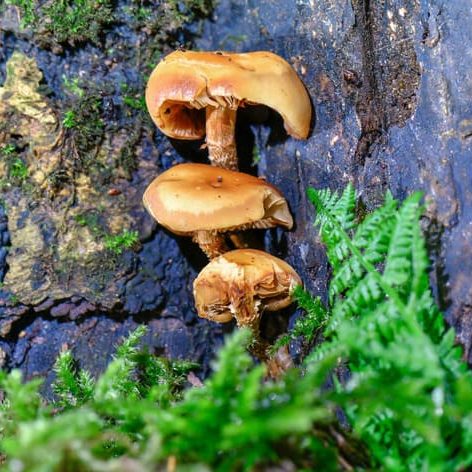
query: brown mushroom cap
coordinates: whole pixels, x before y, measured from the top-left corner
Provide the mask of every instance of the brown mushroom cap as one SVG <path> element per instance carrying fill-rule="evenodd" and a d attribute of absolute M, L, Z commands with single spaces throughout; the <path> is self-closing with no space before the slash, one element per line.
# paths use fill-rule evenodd
<path fill-rule="evenodd" d="M 202 109 L 209 104 L 215 106 L 226 106 L 237 108 L 238 104 L 263 104 L 277 111 L 283 118 L 286 131 L 295 138 L 303 139 L 308 136 L 312 110 L 308 94 L 303 84 L 292 67 L 282 58 L 270 52 L 263 51 L 243 53 L 176 51 L 170 54 L 157 65 L 151 75 L 146 88 L 146 104 L 153 120 L 162 132 L 168 136 L 180 139 L 199 139 L 205 135 L 205 113 Z"/>
<path fill-rule="evenodd" d="M 259 228 L 266 228 L 280 225 L 290 229 L 293 223 L 286 200 L 276 188 L 263 180 L 250 175 L 202 164 L 187 163 L 174 166 L 160 175 L 149 185 L 144 194 L 143 201 L 148 211 L 160 224 L 176 234 L 189 236 L 198 231 L 222 232 L 240 229 Z"/>
<path fill-rule="evenodd" d="M 219 322 L 228 322 L 235 316 L 239 325 L 257 325 L 260 316 L 264 310 L 273 311 L 284 308 L 292 302 L 292 293 L 294 288 L 302 283 L 299 277 L 292 267 L 280 259 L 262 251 L 250 249 L 241 249 L 228 252 L 212 260 L 200 273 L 194 282 L 194 294 L 198 316 Z"/>

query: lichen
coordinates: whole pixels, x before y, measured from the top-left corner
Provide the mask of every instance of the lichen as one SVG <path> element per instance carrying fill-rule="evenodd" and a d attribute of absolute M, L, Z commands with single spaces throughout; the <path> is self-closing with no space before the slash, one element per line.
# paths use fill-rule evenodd
<path fill-rule="evenodd" d="M 0 90 L 0 122 L 9 124 L 0 128 L 0 176 L 2 197 L 8 210 L 8 225 L 11 241 L 7 262 L 9 268 L 4 279 L 4 289 L 10 293 L 10 304 L 19 303 L 30 306 L 37 306 L 48 300 L 63 301 L 75 295 L 99 307 L 110 308 L 119 302 L 116 282 L 130 270 L 121 253 L 135 248 L 144 212 L 141 203 L 141 194 L 124 177 L 119 160 L 127 141 L 119 132 L 106 133 L 100 99 L 87 89 L 66 104 L 73 113 L 74 126 L 64 127 L 64 105 L 45 96 L 40 85 L 42 74 L 34 60 L 16 51 L 7 63 L 7 78 Z M 148 165 L 141 171 L 152 175 L 157 171 Z M 119 191 L 109 192 L 110 187 L 118 187 Z M 140 163 L 135 163 L 134 169 L 139 172 Z"/>

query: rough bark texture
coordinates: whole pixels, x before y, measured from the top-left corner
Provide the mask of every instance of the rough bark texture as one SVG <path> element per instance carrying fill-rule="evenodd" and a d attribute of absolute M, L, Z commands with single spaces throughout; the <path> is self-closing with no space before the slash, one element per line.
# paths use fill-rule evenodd
<path fill-rule="evenodd" d="M 323 249 L 312 226 L 313 212 L 304 192 L 307 187 L 341 189 L 352 180 L 368 209 L 377 206 L 388 187 L 399 200 L 418 188 L 425 192 L 428 208 L 424 224 L 433 259 L 431 275 L 438 302 L 463 343 L 470 362 L 472 341 L 472 213 L 471 170 L 472 132 L 472 28 L 472 11 L 467 0 L 448 2 L 436 0 L 302 0 L 220 0 L 211 20 L 198 23 L 202 28 L 194 43 L 200 49 L 242 51 L 267 49 L 281 55 L 295 67 L 310 93 L 317 116 L 308 141 L 299 141 L 286 137 L 279 115 L 264 109 L 255 115 L 243 110 L 238 113 L 237 134 L 238 152 L 243 170 L 262 175 L 282 190 L 290 204 L 297 225 L 292 232 L 273 230 L 265 232 L 264 248 L 293 265 L 311 292 L 325 296 L 329 273 Z M 107 306 L 78 290 L 69 299 L 51 299 L 43 306 L 10 303 L 0 313 L 4 334 L 0 342 L 0 360 L 7 368 L 20 367 L 28 377 L 47 374 L 51 381 L 51 367 L 58 352 L 66 343 L 83 365 L 95 373 L 102 370 L 118 340 L 139 322 L 146 322 L 152 328 L 146 342 L 163 354 L 202 361 L 205 371 L 216 347 L 221 343 L 222 327 L 196 318 L 191 292 L 191 282 L 205 262 L 196 245 L 154 226 L 136 206 L 130 226 L 140 230 L 142 247 L 137 253 L 126 251 L 120 258 L 121 276 L 106 282 L 106 288 L 117 295 L 117 302 Z M 136 83 L 135 56 L 129 51 L 140 34 L 108 32 L 106 45 L 112 40 L 122 41 L 124 49 L 108 62 L 105 47 L 80 46 L 59 55 L 36 45 L 26 36 L 3 32 L 0 59 L 4 64 L 15 49 L 35 58 L 51 91 L 49 102 L 60 96 L 61 75 L 80 72 L 100 83 L 104 81 Z M 126 196 L 131 181 L 136 195 L 141 195 L 152 176 L 178 161 L 205 158 L 198 145 L 171 143 L 148 125 L 136 140 L 136 153 L 141 162 L 122 185 Z M 4 274 L 10 224 L 7 211 L 0 221 L 3 247 L 0 251 Z M 112 109 L 121 100 L 112 92 L 102 92 Z M 294 311 L 276 317 L 276 332 Z M 257 165 L 252 164 L 254 146 L 259 157 Z M 132 122 L 121 128 L 133 130 Z"/>

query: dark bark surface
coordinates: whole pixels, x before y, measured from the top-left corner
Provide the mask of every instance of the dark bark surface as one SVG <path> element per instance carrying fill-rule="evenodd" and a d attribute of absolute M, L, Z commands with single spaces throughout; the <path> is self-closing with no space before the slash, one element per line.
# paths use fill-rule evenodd
<path fill-rule="evenodd" d="M 432 281 L 437 300 L 469 354 L 472 343 L 472 176 L 471 168 L 472 144 L 472 11 L 467 0 L 444 2 L 437 0 L 346 1 L 342 0 L 305 1 L 289 0 L 236 1 L 220 0 L 211 20 L 204 21 L 195 43 L 199 49 L 243 51 L 268 49 L 286 58 L 296 69 L 308 89 L 317 116 L 309 140 L 300 142 L 286 136 L 279 116 L 266 110 L 260 115 L 243 112 L 238 115 L 237 138 L 242 169 L 262 175 L 282 190 L 290 205 L 297 225 L 292 232 L 273 230 L 257 236 L 268 251 L 286 260 L 298 271 L 310 291 L 325 297 L 329 274 L 323 249 L 312 226 L 314 215 L 305 193 L 307 187 L 343 189 L 348 182 L 353 182 L 367 208 L 375 208 L 388 188 L 400 200 L 415 190 L 423 190 L 428 204 L 424 225 L 432 254 Z M 20 367 L 28 377 L 45 374 L 52 379 L 51 366 L 64 344 L 71 348 L 83 367 L 99 373 L 109 359 L 115 344 L 140 321 L 151 326 L 146 342 L 161 354 L 200 361 L 207 371 L 209 360 L 222 339 L 222 328 L 196 317 L 191 290 L 192 280 L 205 261 L 195 245 L 153 226 L 137 206 L 135 221 L 142 237 L 141 251 L 124 254 L 120 267 L 127 266 L 126 274 L 111 282 L 119 301 L 106 310 L 79 292 L 69 299 L 52 300 L 42 307 L 27 305 L 16 311 L 6 306 L 0 315 L 5 331 L 0 343 L 6 368 Z M 106 65 L 94 68 L 91 56 L 105 53 L 90 45 L 58 55 L 10 33 L 3 33 L 2 58 L 5 62 L 14 50 L 24 51 L 36 58 L 46 83 L 55 91 L 65 70 L 92 69 L 98 80 L 133 81 L 131 54 L 112 70 Z M 139 168 L 132 178 L 138 197 L 153 176 L 177 162 L 203 156 L 198 146 L 171 143 L 159 133 L 143 132 L 137 153 L 147 169 Z M 296 315 L 293 310 L 276 317 L 276 330 L 282 330 L 288 317 Z M 98 308 L 94 311 L 75 309 L 85 303 Z M 254 146 L 260 158 L 256 166 L 252 164 Z M 0 251 L 0 262 L 6 259 Z"/>

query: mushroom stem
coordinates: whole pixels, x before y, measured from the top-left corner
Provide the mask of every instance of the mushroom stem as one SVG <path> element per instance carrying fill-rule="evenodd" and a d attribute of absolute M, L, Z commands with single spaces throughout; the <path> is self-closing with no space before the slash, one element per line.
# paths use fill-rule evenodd
<path fill-rule="evenodd" d="M 197 243 L 210 260 L 223 254 L 229 250 L 226 244 L 224 236 L 218 233 L 214 233 L 209 231 L 196 231 L 193 237 L 193 241 Z"/>
<path fill-rule="evenodd" d="M 252 333 L 252 341 L 248 348 L 249 350 L 256 358 L 265 363 L 269 359 L 268 352 L 269 344 L 261 337 L 260 332 L 260 326 L 259 317 L 249 322 L 240 321 L 236 316 L 237 325 L 240 327 L 246 327 L 250 329 Z"/>
<path fill-rule="evenodd" d="M 277 379 L 281 377 L 283 373 L 293 366 L 293 362 L 286 346 L 279 349 L 274 355 L 270 355 L 271 344 L 263 338 L 260 333 L 260 320 L 259 317 L 247 323 L 237 321 L 238 326 L 240 327 L 244 326 L 249 328 L 253 335 L 252 341 L 248 348 L 251 354 L 266 365 L 267 371 L 267 376 L 273 379 Z"/>
<path fill-rule="evenodd" d="M 238 166 L 235 136 L 235 130 L 237 110 L 229 107 L 216 107 L 209 105 L 206 108 L 206 139 L 209 155 L 209 159 L 212 165 L 232 170 L 238 170 Z"/>
<path fill-rule="evenodd" d="M 288 352 L 288 349 L 280 348 L 274 355 L 270 355 L 271 344 L 262 338 L 260 334 L 259 326 L 256 328 L 251 327 L 253 334 L 253 340 L 249 347 L 249 351 L 258 359 L 266 365 L 266 370 L 268 378 L 276 379 L 280 378 L 290 367 L 293 367 L 293 362 Z"/>

